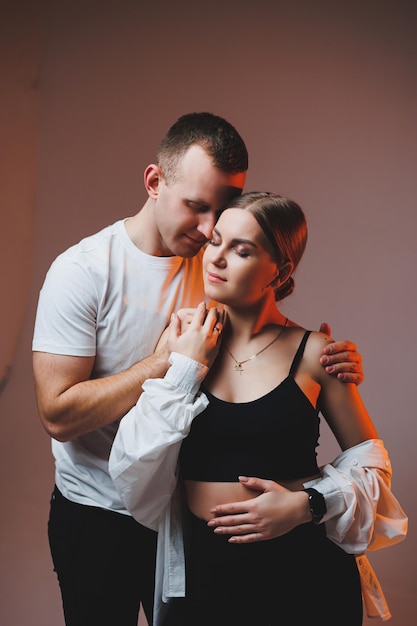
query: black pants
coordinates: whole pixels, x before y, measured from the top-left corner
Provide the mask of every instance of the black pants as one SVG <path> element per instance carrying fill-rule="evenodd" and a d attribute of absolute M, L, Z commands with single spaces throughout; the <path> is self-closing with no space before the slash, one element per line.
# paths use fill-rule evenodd
<path fill-rule="evenodd" d="M 136 626 L 141 602 L 149 624 L 152 622 L 156 543 L 156 533 L 144 527 L 128 516 L 103 509 L 74 503 L 65 498 L 56 487 L 52 495 L 48 531 L 49 541 L 54 567 L 58 577 L 62 597 L 66 626 Z"/>
<path fill-rule="evenodd" d="M 215 535 L 205 522 L 190 514 L 187 521 L 186 544 L 186 599 L 173 599 L 163 626 L 304 626 L 315 623 L 325 626 L 362 626 L 363 612 L 360 580 L 355 558 L 339 548 L 326 537 L 324 526 L 317 526 L 311 523 L 299 526 L 286 535 L 273 540 L 241 545 L 230 544 L 224 536 Z"/>

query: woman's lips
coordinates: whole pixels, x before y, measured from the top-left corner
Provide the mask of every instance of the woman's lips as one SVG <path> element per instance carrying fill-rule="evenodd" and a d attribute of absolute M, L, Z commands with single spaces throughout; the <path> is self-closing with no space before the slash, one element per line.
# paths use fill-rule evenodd
<path fill-rule="evenodd" d="M 211 272 L 207 272 L 207 279 L 211 282 L 225 282 L 225 279 L 220 276 L 217 274 Z"/>

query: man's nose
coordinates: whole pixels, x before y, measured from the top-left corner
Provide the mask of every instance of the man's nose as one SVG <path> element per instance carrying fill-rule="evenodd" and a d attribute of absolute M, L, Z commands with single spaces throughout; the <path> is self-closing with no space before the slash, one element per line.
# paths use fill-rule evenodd
<path fill-rule="evenodd" d="M 212 212 L 201 215 L 198 227 L 199 232 L 201 232 L 207 239 L 211 238 L 214 226 L 216 222 L 217 216 L 215 212 Z"/>

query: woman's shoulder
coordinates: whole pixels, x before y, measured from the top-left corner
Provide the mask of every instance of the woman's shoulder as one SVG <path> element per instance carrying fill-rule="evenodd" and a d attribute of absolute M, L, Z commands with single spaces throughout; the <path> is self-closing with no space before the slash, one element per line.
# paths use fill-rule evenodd
<path fill-rule="evenodd" d="M 309 333 L 307 338 L 305 350 L 307 350 L 307 345 L 309 353 L 316 350 L 322 351 L 325 345 L 334 341 L 332 337 L 322 332 L 304 328 L 298 324 L 288 319 L 287 326 L 287 336 L 294 342 L 298 341 L 301 342 L 306 333 Z"/>
<path fill-rule="evenodd" d="M 320 362 L 320 357 L 322 356 L 324 347 L 328 344 L 334 342 L 333 338 L 326 334 L 319 331 L 311 331 L 307 341 L 304 353 L 304 361 L 311 374 L 317 381 L 321 381 L 328 376 Z"/>
<path fill-rule="evenodd" d="M 311 330 L 308 339 L 309 346 L 311 350 L 318 350 L 322 351 L 325 346 L 326 345 L 333 342 L 334 340 L 331 336 L 319 331 Z"/>
<path fill-rule="evenodd" d="M 288 324 L 287 335 L 293 351 L 296 351 L 306 336 L 306 340 L 303 352 L 303 362 L 305 367 L 312 373 L 319 374 L 323 369 L 323 368 L 319 360 L 322 355 L 324 347 L 329 343 L 334 342 L 333 338 L 326 334 L 321 332 L 304 328 L 294 323 Z"/>

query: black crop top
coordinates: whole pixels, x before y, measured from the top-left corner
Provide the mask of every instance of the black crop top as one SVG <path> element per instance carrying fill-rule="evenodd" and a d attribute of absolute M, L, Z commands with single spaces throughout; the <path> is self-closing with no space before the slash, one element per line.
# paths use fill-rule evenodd
<path fill-rule="evenodd" d="M 277 480 L 289 480 L 310 476 L 318 472 L 316 452 L 319 436 L 319 410 L 312 405 L 293 378 L 304 351 L 305 345 L 311 331 L 306 331 L 294 358 L 288 375 L 276 388 L 256 400 L 242 403 L 230 403 L 217 398 L 203 389 L 209 400 L 207 408 L 193 420 L 189 435 L 183 441 L 180 453 L 180 477 L 184 479 L 213 482 L 236 482 L 241 475 Z"/>

